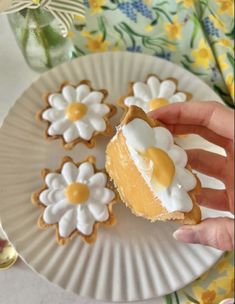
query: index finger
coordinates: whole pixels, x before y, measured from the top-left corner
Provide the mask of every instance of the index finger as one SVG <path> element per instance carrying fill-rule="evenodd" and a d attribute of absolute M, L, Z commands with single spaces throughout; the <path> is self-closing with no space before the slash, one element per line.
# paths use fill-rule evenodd
<path fill-rule="evenodd" d="M 153 119 L 157 119 L 166 124 L 197 125 L 206 127 L 219 135 L 229 139 L 234 139 L 234 114 L 233 110 L 229 109 L 222 105 L 217 102 L 197 102 L 189 101 L 191 102 L 180 103 L 176 103 L 166 106 L 154 111 L 150 112 L 149 114 Z"/>

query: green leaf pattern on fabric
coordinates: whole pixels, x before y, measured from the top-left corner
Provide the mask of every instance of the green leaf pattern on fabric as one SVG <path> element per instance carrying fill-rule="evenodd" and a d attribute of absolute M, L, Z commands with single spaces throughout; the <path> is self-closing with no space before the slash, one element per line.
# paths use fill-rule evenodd
<path fill-rule="evenodd" d="M 86 20 L 82 20 L 79 16 L 75 18 L 74 30 L 69 34 L 76 46 L 77 51 L 73 55 L 77 56 L 94 52 L 124 50 L 149 54 L 169 60 L 184 67 L 199 77 L 218 93 L 224 101 L 230 105 L 234 105 L 234 17 L 233 12 L 234 0 L 131 0 L 127 1 L 117 0 L 83 0 L 86 10 Z"/>
<path fill-rule="evenodd" d="M 198 279 L 188 286 L 180 290 L 165 297 L 165 304 L 171 303 L 172 304 L 219 304 L 223 300 L 227 298 L 234 298 L 234 255 L 231 251 L 231 253 L 226 253 L 212 269 L 207 272 Z"/>

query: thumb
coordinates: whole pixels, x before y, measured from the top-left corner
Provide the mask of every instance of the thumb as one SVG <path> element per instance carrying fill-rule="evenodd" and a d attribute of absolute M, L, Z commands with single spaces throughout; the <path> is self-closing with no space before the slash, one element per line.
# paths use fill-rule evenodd
<path fill-rule="evenodd" d="M 233 250 L 234 246 L 234 220 L 229 218 L 223 217 L 213 218 L 206 219 L 197 225 L 187 225 L 183 226 L 176 231 L 175 231 L 173 235 L 175 239 L 182 242 L 189 243 L 200 244 L 209 246 L 225 251 L 229 251 Z"/>

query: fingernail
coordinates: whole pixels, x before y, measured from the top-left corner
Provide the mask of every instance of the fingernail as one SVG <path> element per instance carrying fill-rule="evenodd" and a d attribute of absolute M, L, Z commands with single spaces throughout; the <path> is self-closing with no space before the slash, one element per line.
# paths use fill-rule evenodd
<path fill-rule="evenodd" d="M 173 233 L 173 237 L 178 241 L 188 243 L 198 243 L 198 234 L 193 228 L 189 227 L 182 227 Z"/>
<path fill-rule="evenodd" d="M 220 304 L 234 304 L 234 299 L 230 298 L 231 299 L 226 299 L 219 303 Z"/>

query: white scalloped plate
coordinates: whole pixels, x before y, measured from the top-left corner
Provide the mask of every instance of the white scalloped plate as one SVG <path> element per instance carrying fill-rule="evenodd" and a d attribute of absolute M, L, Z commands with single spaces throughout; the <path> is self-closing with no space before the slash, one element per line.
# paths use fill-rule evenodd
<path fill-rule="evenodd" d="M 117 219 L 117 225 L 111 229 L 101 228 L 97 242 L 91 246 L 85 244 L 78 238 L 74 239 L 68 246 L 61 247 L 56 244 L 54 228 L 43 231 L 39 230 L 36 225 L 40 210 L 31 204 L 30 199 L 31 193 L 41 186 L 40 170 L 45 167 L 58 168 L 61 158 L 65 155 L 73 156 L 76 161 L 81 160 L 90 153 L 96 155 L 100 167 L 104 166 L 104 151 L 107 141 L 99 138 L 97 147 L 91 151 L 79 144 L 71 153 L 64 152 L 59 142 L 47 142 L 43 136 L 45 125 L 35 121 L 35 114 L 42 106 L 42 94 L 48 91 L 57 91 L 62 81 L 66 80 L 74 84 L 83 79 L 90 79 L 94 88 L 107 88 L 110 94 L 108 100 L 115 103 L 118 97 L 126 92 L 128 81 L 144 80 L 149 73 L 156 73 L 160 78 L 173 77 L 179 79 L 179 87 L 192 93 L 197 100 L 212 99 L 220 101 L 219 97 L 206 85 L 190 73 L 169 62 L 146 55 L 125 53 L 105 53 L 83 57 L 57 67 L 42 76 L 25 91 L 12 108 L 3 125 L 0 132 L 0 212 L 3 227 L 19 253 L 29 266 L 50 281 L 81 296 L 109 301 L 125 301 L 144 300 L 160 296 L 169 293 L 182 287 L 194 280 L 214 264 L 221 255 L 221 251 L 197 245 L 184 245 L 173 240 L 172 233 L 176 228 L 175 224 L 161 222 L 152 224 L 141 218 L 134 217 L 123 204 L 117 204 L 114 209 Z M 183 140 L 186 146 L 191 147 L 201 146 L 213 151 L 218 148 L 205 142 L 199 141 L 196 136 Z M 206 209 L 206 216 L 215 215 Z M 216 186 L 217 181 L 213 180 L 212 185 Z M 113 123 L 118 121 L 117 115 Z M 205 178 L 206 184 L 209 179 Z"/>

